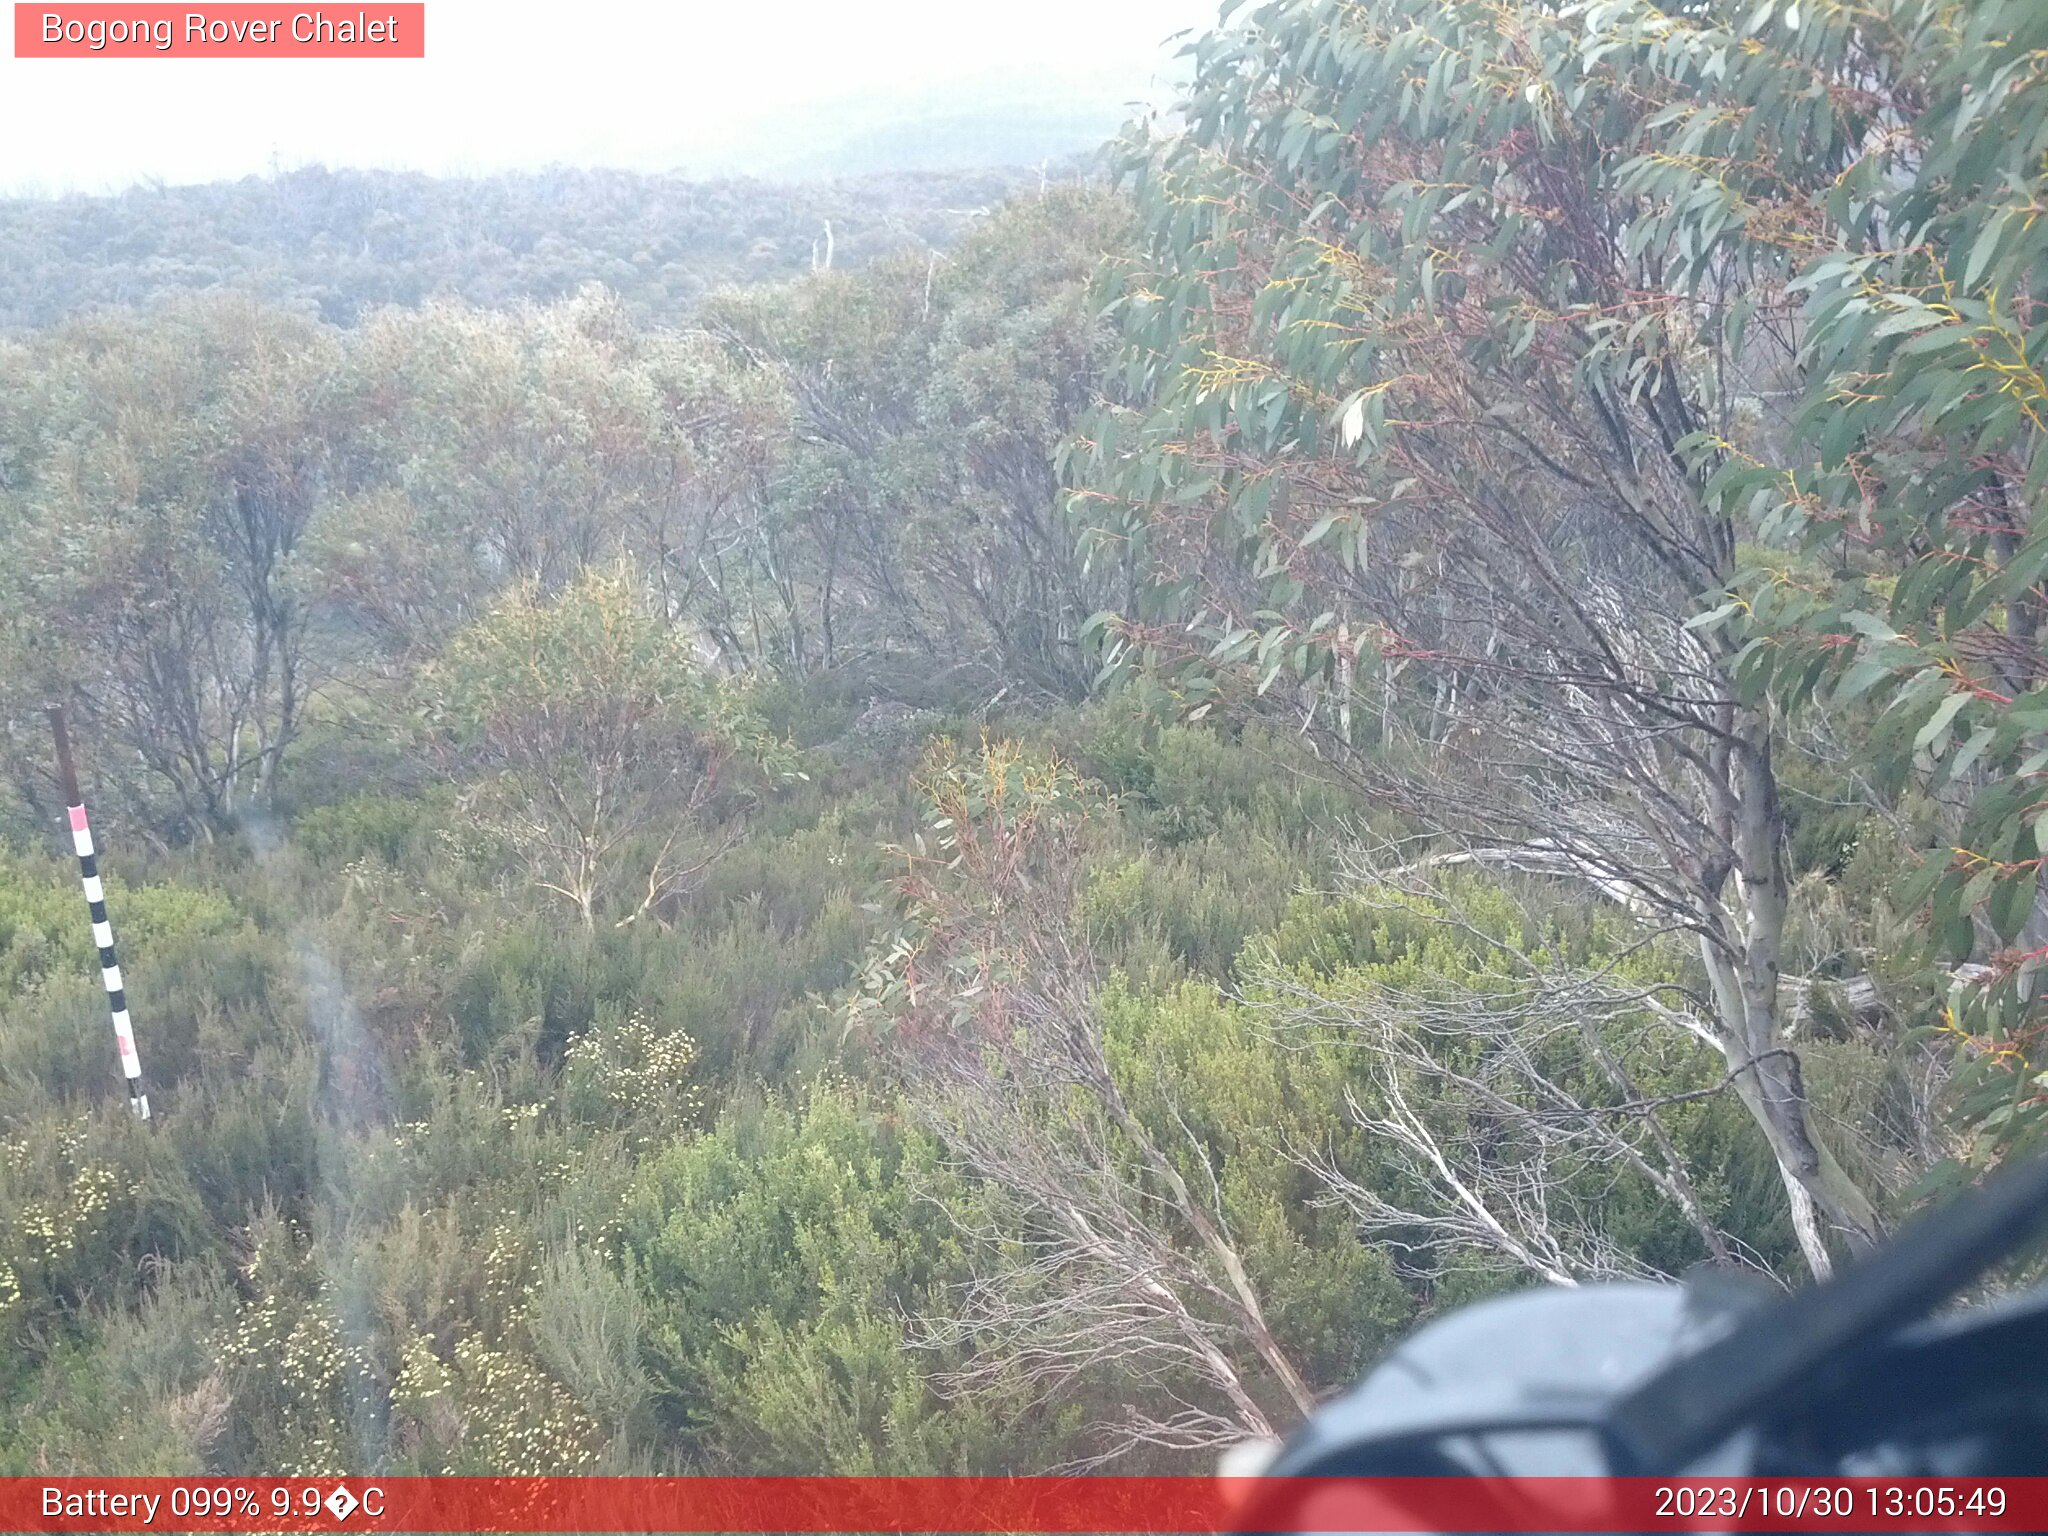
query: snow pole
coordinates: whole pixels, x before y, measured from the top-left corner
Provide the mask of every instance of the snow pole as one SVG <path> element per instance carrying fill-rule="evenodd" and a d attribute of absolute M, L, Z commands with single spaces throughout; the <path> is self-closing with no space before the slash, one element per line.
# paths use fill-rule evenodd
<path fill-rule="evenodd" d="M 104 890 L 98 871 L 96 852 L 72 755 L 62 706 L 51 706 L 47 710 L 53 732 L 60 783 L 67 807 L 71 834 L 80 865 L 82 883 L 109 1002 L 121 1068 L 125 1078 L 132 1111 L 143 1120 L 151 1118 L 148 1101 L 142 1085 L 141 1068 L 105 903 Z"/>

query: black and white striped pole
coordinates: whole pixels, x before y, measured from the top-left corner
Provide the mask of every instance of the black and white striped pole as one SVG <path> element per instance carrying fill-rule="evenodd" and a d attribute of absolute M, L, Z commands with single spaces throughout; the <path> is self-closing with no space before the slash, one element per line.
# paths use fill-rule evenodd
<path fill-rule="evenodd" d="M 60 782 L 66 803 L 73 842 L 80 863 L 81 877 L 110 1006 L 120 1063 L 134 1112 L 144 1121 L 150 1118 L 149 1104 L 142 1085 L 141 1065 L 133 1033 L 97 863 L 96 852 L 74 764 L 62 707 L 54 706 L 47 710 L 53 731 Z"/>

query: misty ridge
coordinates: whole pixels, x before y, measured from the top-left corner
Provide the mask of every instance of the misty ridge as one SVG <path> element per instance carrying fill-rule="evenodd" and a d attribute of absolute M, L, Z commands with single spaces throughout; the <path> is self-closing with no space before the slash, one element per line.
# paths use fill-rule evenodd
<path fill-rule="evenodd" d="M 1107 80 L 1093 93 L 1068 80 L 1039 85 L 988 79 L 927 89 L 899 100 L 858 93 L 816 102 L 740 133 L 695 124 L 688 139 L 617 144 L 610 163 L 434 173 L 307 163 L 240 178 L 186 183 L 152 178 L 120 190 L 46 188 L 24 180 L 0 200 L 0 334 L 40 327 L 93 307 L 146 305 L 175 294 L 220 289 L 290 308 L 332 324 L 353 324 L 366 309 L 452 298 L 487 307 L 567 298 L 588 282 L 606 285 L 641 319 L 678 319 L 715 288 L 788 278 L 825 263 L 852 270 L 885 255 L 948 249 L 973 222 L 1016 194 L 1105 174 L 1105 145 L 1141 103 L 1120 103 Z"/>
<path fill-rule="evenodd" d="M 856 269 L 882 255 L 949 248 L 972 222 L 1012 195 L 1081 176 L 1089 159 L 1069 154 L 1039 165 L 992 169 L 886 170 L 812 180 L 696 179 L 683 175 L 565 167 L 470 178 L 316 167 L 195 186 L 143 186 L 112 195 L 0 199 L 0 332 L 28 330 L 98 307 L 146 306 L 176 294 L 217 290 L 239 293 L 335 324 L 352 324 L 368 309 L 451 297 L 487 307 L 564 298 L 593 281 L 612 289 L 641 319 L 680 317 L 712 289 L 789 277 L 823 264 L 828 223 L 833 266 Z"/>

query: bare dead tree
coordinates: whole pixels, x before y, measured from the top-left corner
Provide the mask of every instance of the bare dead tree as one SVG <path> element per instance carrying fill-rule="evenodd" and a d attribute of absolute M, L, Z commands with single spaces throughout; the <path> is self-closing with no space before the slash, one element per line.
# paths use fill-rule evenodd
<path fill-rule="evenodd" d="M 1455 887 L 1420 897 L 1382 885 L 1371 890 L 1409 914 L 1456 928 L 1492 965 L 1485 985 L 1444 977 L 1407 987 L 1351 975 L 1312 985 L 1278 966 L 1255 966 L 1238 998 L 1282 1046 L 1307 1048 L 1331 1042 L 1359 1051 L 1366 1094 L 1347 1093 L 1347 1111 L 1396 1174 L 1391 1186 L 1368 1185 L 1323 1147 L 1294 1146 L 1290 1156 L 1322 1181 L 1332 1202 L 1352 1212 L 1366 1236 L 1406 1253 L 1411 1271 L 1436 1279 L 1450 1254 L 1527 1271 L 1554 1285 L 1652 1273 L 1606 1234 L 1601 1193 L 1632 1177 L 1673 1206 L 1717 1265 L 1765 1267 L 1714 1221 L 1659 1113 L 1666 1105 L 1729 1090 L 1725 1076 L 1699 1089 L 1661 1096 L 1644 1093 L 1615 1038 L 1672 1030 L 1663 1066 L 1700 1048 L 1699 1034 L 1677 1025 L 1681 1010 L 1615 969 L 1574 966 L 1529 954 L 1462 916 Z"/>
<path fill-rule="evenodd" d="M 1078 860 L 1072 830 L 1052 814 L 1058 777 L 1029 784 L 1010 748 L 990 748 L 972 771 L 944 764 L 927 779 L 944 848 L 938 857 L 912 855 L 902 889 L 912 921 L 867 979 L 893 1066 L 909 1103 L 972 1176 L 999 1194 L 1010 1219 L 1004 1231 L 970 1231 L 984 1267 L 953 1316 L 921 1318 L 918 1333 L 930 1345 L 977 1344 L 969 1362 L 940 1383 L 958 1393 L 1013 1389 L 1019 1379 L 1050 1395 L 1110 1371 L 1129 1407 L 1117 1421 L 1097 1424 L 1099 1462 L 1144 1445 L 1217 1449 L 1311 1413 L 1316 1395 L 1274 1331 L 1226 1217 L 1217 1178 L 1199 1145 L 1192 1160 L 1175 1155 L 1188 1127 L 1153 1125 L 1131 1107 L 1110 1066 L 1097 999 L 1098 962 L 1070 925 Z"/>
<path fill-rule="evenodd" d="M 1475 1158 L 1462 1170 L 1457 1163 L 1476 1152 L 1473 1137 L 1441 1138 L 1406 1097 L 1398 1073 L 1388 1071 L 1379 1087 L 1384 1107 L 1376 1114 L 1346 1095 L 1353 1121 L 1392 1148 L 1408 1183 L 1432 1189 L 1440 1197 L 1425 1211 L 1400 1205 L 1352 1177 L 1324 1154 L 1298 1155 L 1298 1161 L 1326 1183 L 1329 1203 L 1341 1205 L 1356 1219 L 1362 1232 L 1410 1256 L 1407 1268 L 1432 1280 L 1441 1279 L 1449 1267 L 1440 1254 L 1495 1256 L 1556 1286 L 1575 1287 L 1584 1280 L 1661 1278 L 1653 1268 L 1633 1260 L 1604 1236 L 1581 1208 L 1562 1213 L 1552 1209 L 1568 1175 L 1556 1167 L 1556 1143 L 1537 1137 L 1531 1157 L 1497 1164 Z"/>
<path fill-rule="evenodd" d="M 973 1395 L 1027 1384 L 1048 1396 L 1109 1373 L 1126 1405 L 1121 1420 L 1099 1425 L 1095 1463 L 1139 1447 L 1210 1448 L 1275 1433 L 1274 1418 L 1261 1402 L 1261 1362 L 1283 1381 L 1297 1414 L 1313 1408 L 1313 1398 L 1271 1333 L 1211 1191 L 1191 1188 L 1123 1103 L 1089 1028 L 1073 1031 L 1066 1007 L 1092 1001 L 1071 993 L 1026 1004 L 1036 1023 L 1065 1038 L 1048 1051 L 979 1051 L 969 1042 L 923 1054 L 917 1111 L 970 1175 L 1001 1192 L 1008 1220 L 1004 1231 L 974 1233 L 985 1264 L 953 1315 L 921 1319 L 920 1339 L 936 1348 L 974 1343 L 968 1364 L 939 1378 L 940 1391 Z"/>
<path fill-rule="evenodd" d="M 972 1335 L 993 1349 L 949 1381 L 961 1390 L 996 1385 L 1018 1369 L 1050 1391 L 1104 1368 L 1154 1388 L 1174 1410 L 1165 1416 L 1135 1399 L 1119 1424 L 1103 1426 L 1101 1460 L 1143 1444 L 1208 1449 L 1275 1433 L 1275 1415 L 1260 1399 L 1274 1391 L 1296 1417 L 1313 1411 L 1316 1395 L 1273 1332 L 1231 1230 L 1212 1174 L 1205 1186 L 1187 1178 L 1159 1134 L 1130 1109 L 1108 1065 L 1097 1011 L 1094 958 L 1063 933 L 1042 931 L 1025 937 L 997 1003 L 1008 1030 L 925 1038 L 906 1073 L 915 1107 L 968 1171 L 1003 1193 L 1019 1226 L 1010 1242 L 982 1245 L 989 1262 L 955 1319 L 927 1320 L 927 1335 L 938 1343 Z"/>

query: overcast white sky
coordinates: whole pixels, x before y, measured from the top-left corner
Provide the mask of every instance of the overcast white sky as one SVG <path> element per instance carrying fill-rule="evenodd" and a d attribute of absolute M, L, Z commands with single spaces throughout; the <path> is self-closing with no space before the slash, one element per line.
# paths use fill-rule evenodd
<path fill-rule="evenodd" d="M 910 102 L 935 93 L 953 101 L 1025 92 L 1063 101 L 1163 99 L 1172 66 L 1168 35 L 1214 21 L 1218 0 L 523 0 L 429 0 L 425 61 L 217 60 L 19 60 L 0 56 L 0 191 L 110 190 L 150 177 L 187 183 L 309 163 L 464 172 L 552 164 L 711 169 L 746 159 L 749 141 L 811 130 L 819 102 L 855 97 Z M 358 5 L 327 4 L 328 13 L 354 15 Z"/>

